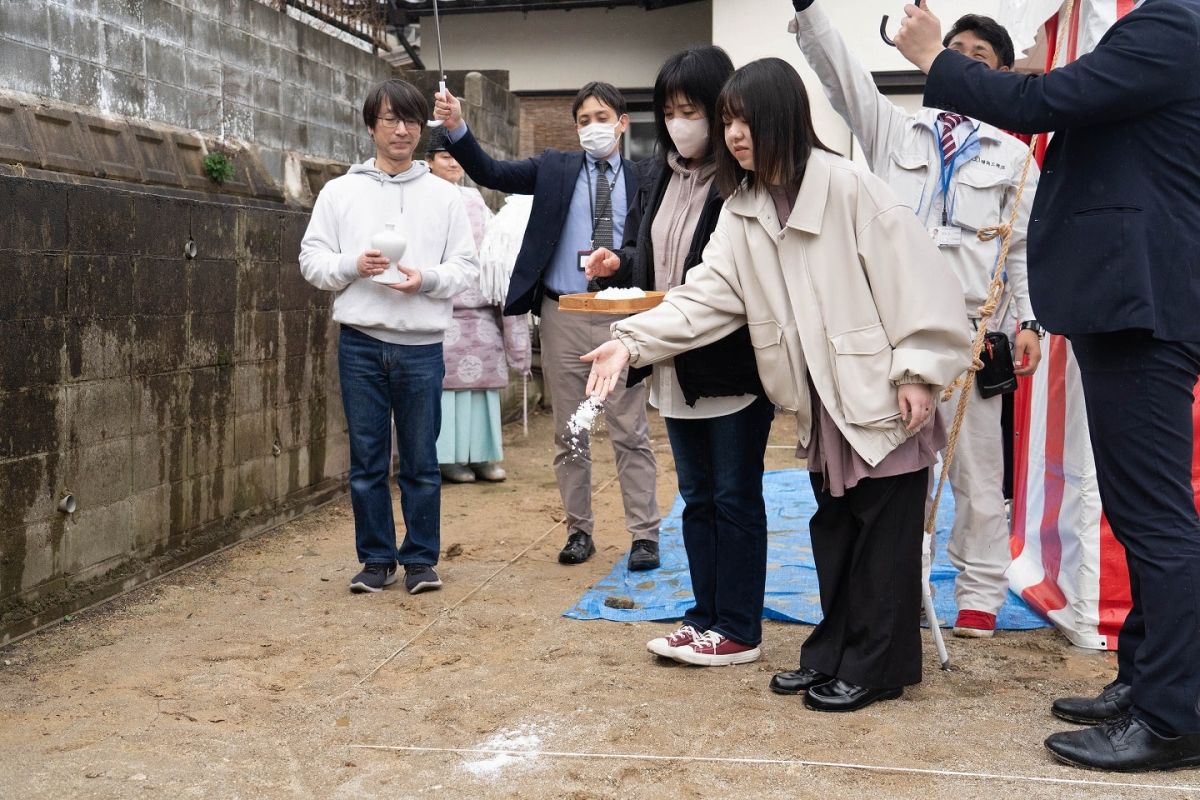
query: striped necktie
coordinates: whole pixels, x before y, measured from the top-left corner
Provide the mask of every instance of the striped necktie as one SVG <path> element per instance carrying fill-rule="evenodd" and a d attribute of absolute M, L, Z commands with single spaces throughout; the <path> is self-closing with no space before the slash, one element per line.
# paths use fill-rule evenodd
<path fill-rule="evenodd" d="M 592 247 L 612 249 L 613 245 L 613 217 L 611 191 L 612 186 L 606 176 L 610 166 L 609 162 L 601 160 L 596 162 L 598 177 L 596 188 L 594 228 Z"/>
<path fill-rule="evenodd" d="M 937 117 L 941 132 L 941 145 L 945 167 L 950 165 L 957 149 L 957 145 L 953 133 L 955 128 L 966 120 L 965 116 L 949 112 L 940 112 Z"/>

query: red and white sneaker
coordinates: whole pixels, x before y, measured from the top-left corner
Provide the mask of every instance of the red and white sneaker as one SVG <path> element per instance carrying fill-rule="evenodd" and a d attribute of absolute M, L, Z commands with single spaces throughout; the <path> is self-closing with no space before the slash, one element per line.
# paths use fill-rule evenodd
<path fill-rule="evenodd" d="M 962 638 L 990 638 L 994 636 L 996 620 L 996 615 L 980 611 L 963 609 L 959 611 L 953 630 L 954 636 Z"/>
<path fill-rule="evenodd" d="M 691 644 L 674 649 L 671 656 L 676 660 L 685 663 L 702 666 L 717 666 L 741 664 L 755 661 L 761 657 L 761 648 L 740 644 L 714 631 L 706 631 L 698 636 Z"/>
<path fill-rule="evenodd" d="M 673 657 L 675 648 L 682 647 L 690 644 L 701 634 L 693 626 L 684 623 L 675 631 L 666 637 L 658 637 L 647 642 L 647 649 L 656 655 L 669 658 Z"/>

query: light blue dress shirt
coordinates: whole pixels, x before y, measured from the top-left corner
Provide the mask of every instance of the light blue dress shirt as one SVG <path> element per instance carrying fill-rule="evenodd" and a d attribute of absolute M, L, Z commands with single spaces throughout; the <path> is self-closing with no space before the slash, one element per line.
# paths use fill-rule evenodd
<path fill-rule="evenodd" d="M 579 269 L 579 251 L 592 249 L 593 216 L 592 212 L 599 175 L 596 167 L 597 159 L 585 154 L 584 167 L 578 173 L 565 222 L 555 250 L 543 278 L 545 286 L 557 294 L 586 292 L 588 283 L 585 273 Z M 613 250 L 622 246 L 628 204 L 625 169 L 619 150 L 607 159 L 610 166 L 608 179 L 612 184 L 611 196 L 613 212 Z M 447 131 L 450 142 L 458 142 L 466 133 L 468 128 L 465 124 L 453 131 Z M 590 177 L 591 194 L 589 199 L 589 173 Z"/>
<path fill-rule="evenodd" d="M 600 180 L 595 158 L 585 154 L 584 167 L 578 174 L 565 223 L 557 246 L 544 276 L 544 283 L 550 290 L 559 294 L 586 292 L 588 281 L 584 272 L 579 269 L 578 251 L 592 249 L 593 216 L 592 212 L 597 185 Z M 614 181 L 611 193 L 613 212 L 613 249 L 621 247 L 628 207 L 624 170 L 619 152 L 610 156 L 607 180 Z M 589 173 L 592 196 L 589 199 Z"/>

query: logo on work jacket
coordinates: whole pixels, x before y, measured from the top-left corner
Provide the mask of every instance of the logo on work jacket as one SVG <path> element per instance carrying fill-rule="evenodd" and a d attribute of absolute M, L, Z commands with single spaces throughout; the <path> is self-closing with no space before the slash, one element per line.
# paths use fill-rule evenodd
<path fill-rule="evenodd" d="M 976 163 L 986 166 L 995 168 L 1003 171 L 1006 168 L 1003 164 L 985 159 L 977 155 L 971 162 Z"/>

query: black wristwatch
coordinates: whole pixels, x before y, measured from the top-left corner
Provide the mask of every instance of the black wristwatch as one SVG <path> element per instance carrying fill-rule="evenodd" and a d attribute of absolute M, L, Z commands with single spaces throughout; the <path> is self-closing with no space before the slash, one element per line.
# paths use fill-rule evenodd
<path fill-rule="evenodd" d="M 1032 320 L 1020 323 L 1019 328 L 1021 330 L 1033 330 L 1040 338 L 1044 338 L 1047 332 L 1045 328 L 1036 320 Z"/>

